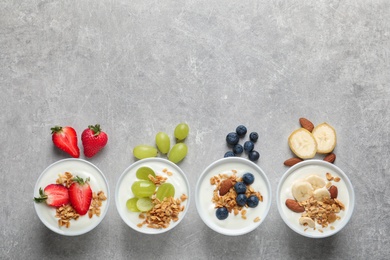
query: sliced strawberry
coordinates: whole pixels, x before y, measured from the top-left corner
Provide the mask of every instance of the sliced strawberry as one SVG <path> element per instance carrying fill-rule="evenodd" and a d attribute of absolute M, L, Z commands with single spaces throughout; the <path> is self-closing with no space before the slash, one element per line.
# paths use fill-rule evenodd
<path fill-rule="evenodd" d="M 92 198 L 92 191 L 88 182 L 89 178 L 88 177 L 85 181 L 81 178 L 77 176 L 72 180 L 74 181 L 69 188 L 69 199 L 72 206 L 78 214 L 83 215 L 85 215 L 88 211 L 89 210 Z"/>
<path fill-rule="evenodd" d="M 54 207 L 59 207 L 65 205 L 69 203 L 69 197 L 68 188 L 62 185 L 58 184 L 49 184 L 48 187 L 47 185 L 43 191 L 41 187 L 39 190 L 40 197 L 36 198 L 35 196 L 34 201 L 39 203 L 42 202 L 46 202 L 47 205 Z"/>
<path fill-rule="evenodd" d="M 71 127 L 67 126 L 67 127 L 56 126 L 52 128 L 51 127 L 52 133 L 52 140 L 55 146 L 67 153 L 71 155 L 72 157 L 77 158 L 80 156 L 80 151 L 77 142 L 77 135 L 75 130 Z"/>
<path fill-rule="evenodd" d="M 91 157 L 95 155 L 97 153 L 107 144 L 108 138 L 107 134 L 105 132 L 101 131 L 100 125 L 96 124 L 95 126 L 89 125 L 88 128 L 83 131 L 81 138 L 84 149 L 84 153 L 86 157 Z"/>

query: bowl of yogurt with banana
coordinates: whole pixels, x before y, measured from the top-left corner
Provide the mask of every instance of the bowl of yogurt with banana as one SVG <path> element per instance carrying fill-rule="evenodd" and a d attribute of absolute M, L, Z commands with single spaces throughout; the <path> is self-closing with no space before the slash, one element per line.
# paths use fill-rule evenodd
<path fill-rule="evenodd" d="M 355 199 L 353 187 L 347 175 L 338 167 L 328 162 L 320 160 L 306 160 L 293 166 L 286 171 L 279 183 L 277 189 L 277 202 L 278 210 L 284 222 L 294 231 L 304 236 L 312 238 L 321 238 L 330 236 L 335 234 L 345 227 L 351 218 L 354 208 Z"/>

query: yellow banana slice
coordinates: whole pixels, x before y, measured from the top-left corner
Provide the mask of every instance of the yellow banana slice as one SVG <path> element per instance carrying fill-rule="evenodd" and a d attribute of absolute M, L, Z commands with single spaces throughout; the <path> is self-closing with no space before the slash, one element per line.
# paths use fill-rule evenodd
<path fill-rule="evenodd" d="M 322 154 L 329 153 L 333 151 L 336 145 L 336 132 L 334 128 L 328 124 L 326 123 L 322 123 L 317 126 L 313 129 L 312 133 L 317 143 L 317 152 Z"/>
<path fill-rule="evenodd" d="M 324 201 L 324 199 L 330 199 L 330 193 L 326 187 L 321 187 L 323 188 L 316 189 L 313 193 L 313 197 L 318 201 Z"/>
<path fill-rule="evenodd" d="M 302 159 L 306 159 L 313 158 L 315 155 L 317 151 L 317 145 L 316 140 L 311 132 L 303 128 L 300 128 L 296 130 L 289 136 L 288 141 L 289 146 L 293 153 L 297 156 Z"/>
<path fill-rule="evenodd" d="M 311 175 L 305 178 L 305 180 L 309 182 L 312 186 L 314 190 L 321 188 L 326 186 L 326 182 L 325 179 L 320 177 L 316 175 Z"/>
<path fill-rule="evenodd" d="M 292 186 L 292 193 L 295 199 L 299 202 L 304 201 L 308 199 L 312 196 L 313 192 L 313 190 L 312 186 L 309 182 L 300 180 L 302 181 L 300 181 L 295 182 Z"/>

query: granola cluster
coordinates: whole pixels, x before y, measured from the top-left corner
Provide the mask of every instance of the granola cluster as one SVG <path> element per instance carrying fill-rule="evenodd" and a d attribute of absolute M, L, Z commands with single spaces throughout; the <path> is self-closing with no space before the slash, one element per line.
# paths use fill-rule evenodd
<path fill-rule="evenodd" d="M 210 178 L 210 184 L 215 186 L 213 193 L 212 201 L 215 205 L 215 209 L 216 208 L 226 207 L 229 213 L 233 212 L 235 216 L 241 214 L 241 219 L 247 219 L 246 212 L 247 205 L 243 206 L 238 206 L 236 200 L 237 194 L 234 188 L 230 188 L 228 192 L 222 196 L 221 196 L 219 192 L 221 187 L 221 183 L 226 179 L 230 179 L 233 185 L 238 182 L 242 182 L 242 177 L 236 177 L 237 171 L 232 169 L 232 175 L 226 174 L 219 174 Z M 245 192 L 246 197 L 253 195 L 257 197 L 261 203 L 263 201 L 263 197 L 260 192 L 254 190 L 251 186 L 247 186 L 246 193 Z M 254 222 L 260 221 L 259 217 L 254 218 Z"/>
<path fill-rule="evenodd" d="M 316 221 L 320 225 L 324 228 L 328 227 L 332 223 L 341 218 L 336 214 L 345 209 L 344 204 L 336 198 L 332 199 L 330 198 L 326 198 L 322 201 L 318 201 L 311 197 L 308 200 L 298 203 L 305 208 L 305 212 L 302 213 L 302 217 L 308 217 Z M 330 226 L 331 229 L 334 229 L 334 226 Z M 320 229 L 318 230 L 321 232 L 323 231 Z"/>
<path fill-rule="evenodd" d="M 156 198 L 153 199 L 154 207 L 149 211 L 145 213 L 142 213 L 138 216 L 145 221 L 136 225 L 139 227 L 145 225 L 150 228 L 159 229 L 168 227 L 171 221 L 175 222 L 179 220 L 179 216 L 180 212 L 184 211 L 184 206 L 180 203 L 185 201 L 188 197 L 184 193 L 179 199 L 175 199 L 172 197 L 168 197 L 161 201 Z"/>

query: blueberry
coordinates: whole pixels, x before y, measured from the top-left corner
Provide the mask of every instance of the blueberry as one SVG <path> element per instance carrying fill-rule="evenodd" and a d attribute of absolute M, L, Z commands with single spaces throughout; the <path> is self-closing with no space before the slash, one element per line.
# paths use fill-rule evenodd
<path fill-rule="evenodd" d="M 244 144 L 244 150 L 247 152 L 249 152 L 253 150 L 254 148 L 254 143 L 251 141 L 246 141 Z"/>
<path fill-rule="evenodd" d="M 238 194 L 236 198 L 236 201 L 237 205 L 241 206 L 245 206 L 247 199 L 247 198 L 245 194 Z"/>
<path fill-rule="evenodd" d="M 236 145 L 239 141 L 239 137 L 237 133 L 233 132 L 229 133 L 226 137 L 226 142 L 230 145 Z"/>
<path fill-rule="evenodd" d="M 240 144 L 236 144 L 233 148 L 234 155 L 235 154 L 239 154 L 243 153 L 243 146 Z"/>
<path fill-rule="evenodd" d="M 236 134 L 237 132 L 238 136 L 242 137 L 245 136 L 246 132 L 247 134 L 247 128 L 243 125 L 239 125 L 236 129 Z"/>
<path fill-rule="evenodd" d="M 251 132 L 249 136 L 249 137 L 252 142 L 256 142 L 258 140 L 258 136 L 259 137 L 257 132 Z"/>
<path fill-rule="evenodd" d="M 234 157 L 235 156 L 234 152 L 230 151 L 229 151 L 225 153 L 224 158 L 229 157 Z"/>
<path fill-rule="evenodd" d="M 253 161 L 257 161 L 260 157 L 260 155 L 257 151 L 253 150 L 249 153 L 248 157 L 249 155 L 249 160 Z"/>
<path fill-rule="evenodd" d="M 227 218 L 229 214 L 229 213 L 226 207 L 220 207 L 222 208 L 218 208 L 216 211 L 216 216 L 219 220 L 223 220 Z"/>
<path fill-rule="evenodd" d="M 244 194 L 246 191 L 246 185 L 242 182 L 237 182 L 234 186 L 234 188 L 237 194 Z"/>
<path fill-rule="evenodd" d="M 249 185 L 253 183 L 254 182 L 254 178 L 253 174 L 248 172 L 249 173 L 245 173 L 243 176 L 243 180 L 245 184 Z"/>
<path fill-rule="evenodd" d="M 259 200 L 257 196 L 253 195 L 252 195 L 248 197 L 246 203 L 249 206 L 247 207 L 253 208 L 257 207 L 259 202 Z"/>

